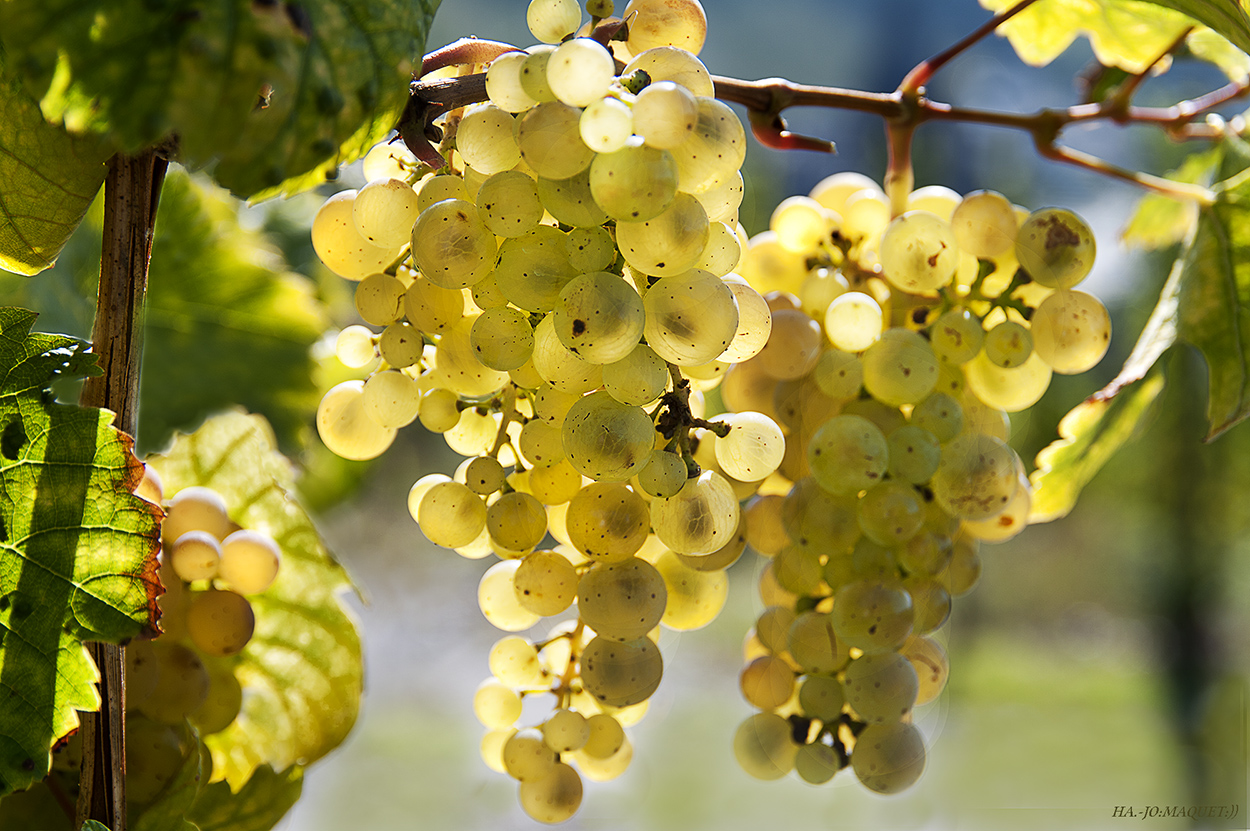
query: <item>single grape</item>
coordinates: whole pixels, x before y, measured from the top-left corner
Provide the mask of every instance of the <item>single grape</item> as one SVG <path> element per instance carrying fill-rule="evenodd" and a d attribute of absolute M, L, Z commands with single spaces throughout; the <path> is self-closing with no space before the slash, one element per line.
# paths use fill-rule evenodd
<path fill-rule="evenodd" d="M 241 595 L 231 591 L 210 590 L 196 595 L 189 606 L 187 614 L 187 630 L 196 648 L 207 655 L 220 656 L 234 655 L 241 651 L 251 638 L 255 627 L 255 615 L 249 602 Z"/>
<path fill-rule="evenodd" d="M 754 778 L 768 781 L 782 778 L 794 768 L 798 747 L 793 741 L 791 724 L 776 713 L 756 713 L 742 722 L 735 733 L 733 744 L 735 756 L 743 770 Z"/>
<path fill-rule="evenodd" d="M 1094 296 L 1078 290 L 1061 290 L 1049 295 L 1036 309 L 1032 318 L 1033 343 L 1039 357 L 1057 372 L 1064 374 L 1080 373 L 1092 368 L 1101 360 L 1109 348 L 1111 323 L 1106 307 Z"/>
<path fill-rule="evenodd" d="M 926 756 L 923 738 L 915 725 L 907 723 L 871 724 L 858 736 L 851 760 L 856 775 L 867 788 L 881 794 L 894 794 L 906 789 L 916 782 L 924 771 Z"/>
<path fill-rule="evenodd" d="M 232 533 L 222 541 L 218 576 L 234 590 L 243 595 L 257 594 L 268 589 L 276 578 L 280 567 L 281 555 L 278 545 L 269 535 L 255 530 L 244 529 Z"/>
<path fill-rule="evenodd" d="M 1073 212 L 1058 208 L 1046 208 L 1032 212 L 1020 227 L 1015 246 L 1015 253 L 1021 267 L 1038 283 L 1049 288 L 1070 289 L 1084 279 L 1092 267 L 1096 251 L 1095 239 L 1089 225 Z"/>
<path fill-rule="evenodd" d="M 851 291 L 836 297 L 830 304 L 825 314 L 824 325 L 826 335 L 834 347 L 847 352 L 862 352 L 881 336 L 883 329 L 883 313 L 879 304 L 870 296 L 861 292 Z"/>

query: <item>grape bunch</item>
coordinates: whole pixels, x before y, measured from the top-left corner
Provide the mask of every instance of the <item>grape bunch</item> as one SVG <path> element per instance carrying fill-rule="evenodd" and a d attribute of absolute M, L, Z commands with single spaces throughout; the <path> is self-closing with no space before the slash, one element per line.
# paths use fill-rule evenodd
<path fill-rule="evenodd" d="M 740 502 L 782 463 L 785 438 L 777 422 L 756 412 L 706 419 L 701 391 L 765 347 L 772 315 L 761 294 L 733 272 L 747 246 L 737 215 L 743 192 L 744 129 L 730 108 L 715 99 L 711 76 L 697 57 L 707 24 L 698 0 L 634 0 L 625 9 L 627 38 L 608 47 L 592 37 L 575 37 L 582 10 L 573 0 L 534 0 L 526 17 L 540 46 L 499 55 L 485 67 L 486 102 L 449 113 L 439 122 L 447 165 L 418 179 L 403 172 L 410 162 L 384 149 L 366 158 L 366 171 L 393 174 L 328 199 L 313 222 L 313 244 L 327 267 L 357 282 L 356 307 L 366 324 L 344 328 L 335 347 L 343 364 L 372 371 L 327 392 L 316 420 L 325 446 L 347 458 L 373 458 L 387 449 L 399 428 L 418 420 L 466 459 L 455 473 L 421 477 L 409 493 L 408 508 L 429 540 L 469 558 L 499 557 L 481 579 L 478 600 L 486 619 L 508 634 L 490 652 L 491 677 L 474 694 L 474 711 L 487 730 L 481 752 L 487 765 L 518 780 L 522 807 L 535 820 L 558 823 L 574 814 L 582 799 L 582 778 L 608 780 L 625 771 L 633 752 L 623 729 L 641 718 L 664 673 L 657 627 L 691 630 L 715 619 L 728 596 L 726 570 L 746 548 Z M 550 713 L 535 724 L 523 720 L 523 700 L 549 700 Z M 555 615 L 562 617 L 538 640 L 519 634 Z M 611 13 L 611 3 L 588 3 L 595 22 Z"/>
<path fill-rule="evenodd" d="M 774 482 L 746 508 L 748 541 L 769 560 L 758 583 L 764 610 L 746 644 L 741 693 L 758 710 L 735 733 L 734 750 L 745 771 L 761 779 L 780 778 L 792 770 L 810 783 L 823 783 L 848 764 L 868 789 L 890 795 L 911 786 L 923 772 L 927 752 L 911 711 L 939 695 L 950 669 L 943 649 L 931 635 L 948 619 L 952 599 L 972 589 L 980 574 L 979 543 L 1009 540 L 1027 525 L 1032 493 L 1023 463 L 1009 445 L 1009 415 L 1038 401 L 1054 373 L 1078 373 L 1095 366 L 1109 347 L 1110 321 L 1102 302 L 1074 287 L 1090 272 L 1096 247 L 1089 227 L 1071 211 L 1049 208 L 1028 213 L 990 190 L 961 196 L 943 187 L 922 188 L 911 194 L 905 212 L 892 217 L 889 201 L 873 181 L 856 174 L 837 174 L 818 184 L 809 196 L 786 199 L 773 213 L 769 230 L 754 237 L 738 272 L 765 295 L 774 317 L 769 341 L 756 357 L 726 368 L 720 394 L 729 410 L 771 416 L 786 430 L 785 455 Z"/>
<path fill-rule="evenodd" d="M 159 476 L 148 466 L 137 494 L 166 508 L 166 517 L 162 524 L 161 578 L 166 590 L 160 597 L 162 635 L 154 640 L 132 642 L 126 650 L 128 799 L 136 803 L 148 803 L 162 791 L 188 751 L 178 729 L 188 720 L 201 736 L 221 732 L 233 723 L 242 706 L 244 692 L 234 672 L 234 657 L 246 646 L 253 633 L 255 617 L 247 596 L 265 591 L 277 576 L 281 556 L 276 542 L 263 532 L 241 528 L 229 519 L 224 498 L 211 488 L 187 487 L 165 500 Z"/>

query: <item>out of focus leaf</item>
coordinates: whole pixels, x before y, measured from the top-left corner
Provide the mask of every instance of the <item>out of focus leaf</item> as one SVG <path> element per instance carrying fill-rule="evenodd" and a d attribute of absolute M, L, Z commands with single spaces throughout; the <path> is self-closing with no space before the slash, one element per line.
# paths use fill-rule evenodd
<path fill-rule="evenodd" d="M 1183 201 L 1156 193 L 1150 193 L 1143 197 L 1123 233 L 1124 243 L 1150 250 L 1164 248 L 1182 241 L 1191 234 L 1198 220 L 1199 208 L 1193 201 Z M 1207 150 L 1187 157 L 1181 167 L 1168 174 L 1168 178 L 1184 183 L 1210 185 L 1222 161 L 1223 149 L 1219 144 Z"/>
<path fill-rule="evenodd" d="M 73 130 L 106 134 L 122 148 L 131 152 L 177 134 L 181 156 L 193 166 L 215 165 L 218 182 L 247 197 L 269 188 L 288 192 L 312 186 L 339 163 L 357 158 L 392 128 L 406 99 L 412 70 L 418 67 L 437 0 L 302 0 L 281 3 L 244 0 L 8 0 L 0 4 L 0 45 L 49 120 L 62 121 Z"/>
<path fill-rule="evenodd" d="M 46 123 L 37 103 L 6 70 L 4 54 L 0 49 L 0 182 L 4 183 L 0 191 L 0 268 L 29 276 L 50 267 L 88 209 L 107 172 L 104 163 L 113 153 L 107 141 L 95 136 L 73 136 L 62 127 Z"/>
<path fill-rule="evenodd" d="M 211 762 L 207 749 L 193 730 L 185 722 L 176 729 L 183 752 L 182 763 L 156 797 L 148 804 L 130 806 L 128 812 L 128 831 L 198 831 L 197 827 L 186 819 L 186 815 L 202 791 Z"/>
<path fill-rule="evenodd" d="M 232 412 L 209 420 L 193 434 L 179 437 L 169 454 L 151 459 L 170 495 L 193 484 L 211 487 L 224 497 L 232 519 L 243 527 L 269 533 L 281 547 L 283 560 L 277 581 L 264 593 L 249 597 L 256 615 L 255 635 L 235 660 L 235 674 L 246 691 L 242 712 L 228 728 L 205 738 L 213 757 L 213 779 L 224 779 L 237 790 L 264 764 L 280 769 L 311 763 L 339 745 L 355 722 L 362 692 L 362 655 L 355 623 L 339 596 L 352 587 L 346 574 L 322 544 L 312 522 L 292 497 L 293 473 L 289 462 L 276 451 L 273 434 L 262 418 Z"/>
<path fill-rule="evenodd" d="M 1149 2 L 1178 11 L 1205 25 L 1228 40 L 1243 52 L 1250 52 L 1250 18 L 1239 0 L 1149 0 Z"/>
<path fill-rule="evenodd" d="M 144 470 L 131 451 L 131 439 L 111 426 L 113 415 L 105 410 L 53 404 L 44 391 L 55 378 L 99 374 L 81 341 L 58 335 L 30 334 L 36 315 L 23 309 L 0 308 L 0 701 L 0 795 L 27 787 L 48 773 L 52 743 L 79 725 L 76 711 L 98 709 L 97 671 L 81 640 L 123 642 L 153 628 L 159 584 L 156 569 L 161 509 L 133 494 Z"/>
<path fill-rule="evenodd" d="M 216 782 L 203 790 L 188 817 L 202 831 L 267 831 L 277 824 L 299 798 L 303 783 L 303 768 L 295 766 L 278 773 L 270 766 L 264 765 L 257 768 L 247 783 L 235 794 L 225 782 Z"/>

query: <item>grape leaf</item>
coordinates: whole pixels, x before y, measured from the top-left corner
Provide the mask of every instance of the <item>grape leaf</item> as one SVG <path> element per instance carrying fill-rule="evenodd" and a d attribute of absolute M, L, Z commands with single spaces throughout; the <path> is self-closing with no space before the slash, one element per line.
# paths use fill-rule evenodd
<path fill-rule="evenodd" d="M 1250 18 L 1238 0 L 1147 0 L 1149 2 L 1181 12 L 1202 23 L 1228 40 L 1243 52 L 1250 52 Z"/>
<path fill-rule="evenodd" d="M 152 628 L 160 585 L 157 572 L 160 508 L 133 495 L 143 469 L 131 451 L 131 439 L 111 426 L 113 415 L 107 411 L 56 404 L 44 392 L 53 378 L 98 374 L 82 342 L 63 336 L 30 333 L 36 314 L 22 309 L 0 308 L 0 698 L 0 794 L 27 787 L 48 773 L 52 743 L 79 725 L 75 710 L 98 709 L 97 671 L 81 640 L 122 642 Z"/>
<path fill-rule="evenodd" d="M 95 136 L 73 136 L 62 127 L 46 123 L 37 103 L 6 70 L 4 54 L 0 49 L 0 182 L 5 182 L 0 192 L 0 268 L 27 276 L 50 267 L 88 209 L 106 174 L 105 162 L 113 152 L 107 141 Z"/>
<path fill-rule="evenodd" d="M 1181 242 L 1191 235 L 1198 219 L 1199 212 L 1196 203 L 1176 199 L 1157 193 L 1150 193 L 1143 197 L 1122 234 L 1125 243 L 1149 250 L 1159 249 Z M 1167 178 L 1184 183 L 1209 185 L 1216 174 L 1223 156 L 1223 146 L 1217 145 L 1208 150 L 1190 155 L 1178 169 L 1169 173 Z"/>
<path fill-rule="evenodd" d="M 269 831 L 299 799 L 303 783 L 303 770 L 298 765 L 279 773 L 266 764 L 256 769 L 253 775 L 238 793 L 232 793 L 226 782 L 216 782 L 205 788 L 201 793 L 188 817 L 202 831 Z"/>
<path fill-rule="evenodd" d="M 102 823 L 96 820 L 85 820 L 81 828 L 81 831 L 111 831 L 108 827 Z"/>
<path fill-rule="evenodd" d="M 213 755 L 213 779 L 225 779 L 234 790 L 242 786 L 259 766 L 268 764 L 280 769 L 314 761 L 342 742 L 356 719 L 362 690 L 362 656 L 356 625 L 338 595 L 352 586 L 345 572 L 323 546 L 311 521 L 292 498 L 293 472 L 287 460 L 276 452 L 273 434 L 261 417 L 231 413 L 210 419 L 193 434 L 179 437 L 169 454 L 150 459 L 165 483 L 167 496 L 193 484 L 215 488 L 226 500 L 232 519 L 244 527 L 268 532 L 280 545 L 283 559 L 278 578 L 268 591 L 250 598 L 257 617 L 254 637 L 236 659 L 235 673 L 246 692 L 242 711 L 230 727 L 205 739 Z"/>
<path fill-rule="evenodd" d="M 1209 368 L 1208 441 L 1216 437 L 1250 414 L 1250 144 L 1234 136 L 1224 140 L 1224 156 L 1219 175 L 1218 202 L 1201 210 L 1192 242 L 1184 256 L 1178 307 L 1178 336 L 1200 350 Z"/>
<path fill-rule="evenodd" d="M 289 193 L 322 181 L 338 164 L 358 157 L 392 128 L 407 97 L 411 73 L 419 64 L 436 0 L 169 0 L 8 0 L 0 4 L 0 45 L 47 117 L 77 130 L 104 133 L 129 153 L 176 135 L 180 156 L 193 166 L 215 165 L 218 182 L 249 197 L 267 188 Z"/>

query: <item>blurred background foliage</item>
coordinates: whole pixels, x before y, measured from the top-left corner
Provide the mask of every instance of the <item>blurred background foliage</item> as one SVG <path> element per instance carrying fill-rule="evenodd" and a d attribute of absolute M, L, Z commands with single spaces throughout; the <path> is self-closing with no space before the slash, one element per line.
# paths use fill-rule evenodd
<path fill-rule="evenodd" d="M 616 782 L 590 785 L 582 811 L 565 827 L 581 829 L 928 828 L 1000 829 L 1119 828 L 1135 820 L 1114 817 L 1116 806 L 1239 804 L 1241 813 L 1229 827 L 1246 827 L 1246 684 L 1250 660 L 1250 431 L 1243 427 L 1205 446 L 1205 369 L 1195 353 L 1183 346 L 1169 355 L 1169 387 L 1145 429 L 1096 478 L 1070 516 L 983 551 L 984 577 L 975 592 L 958 600 L 946 633 L 953 675 L 945 695 L 918 715 L 931 744 L 928 772 L 915 788 L 890 800 L 866 793 L 847 770 L 827 786 L 755 782 L 739 771 L 729 749 L 733 729 L 751 710 L 736 692 L 742 638 L 758 611 L 756 558 L 748 555 L 733 568 L 730 603 L 705 631 L 664 637 L 667 675 L 646 719 L 633 732 L 637 751 L 632 769 Z M 350 286 L 324 270 L 313 256 L 307 228 L 322 197 L 361 182 L 353 167 L 317 193 L 246 208 L 195 177 L 178 174 L 164 188 L 153 256 L 140 429 L 142 448 L 157 449 L 213 412 L 237 403 L 271 419 L 284 449 L 305 467 L 301 487 L 333 549 L 363 588 L 367 678 L 363 719 L 344 747 L 310 772 L 303 799 L 280 827 L 287 831 L 530 828 L 509 782 L 480 763 L 471 699 L 497 634 L 477 612 L 475 586 L 486 565 L 428 545 L 405 510 L 406 489 L 425 472 L 453 470 L 458 458 L 417 424 L 376 464 L 339 461 L 319 446 L 310 418 L 322 391 L 352 375 L 335 361 L 323 333 L 356 321 Z M 1150 311 L 1173 254 L 1128 252 L 1118 240 L 1141 193 L 1128 186 L 1038 159 L 1026 134 L 969 125 L 931 124 L 915 140 L 916 185 L 995 189 L 1028 208 L 1058 204 L 1080 211 L 1099 233 L 1099 260 L 1087 285 L 1111 307 L 1116 325 L 1111 354 L 1092 373 L 1055 379 L 1047 398 L 1015 421 L 1013 442 L 1026 461 L 1053 439 L 1060 417 L 1114 375 Z M 987 16 L 973 0 L 920 3 L 910 0 L 780 0 L 765 7 L 742 0 L 711 0 L 704 60 L 713 73 L 749 79 L 771 77 L 879 91 L 891 90 L 911 66 L 968 32 Z M 794 109 L 791 129 L 836 140 L 838 156 L 774 152 L 751 142 L 741 220 L 751 234 L 766 228 L 772 205 L 837 171 L 884 172 L 884 133 L 878 119 L 852 113 Z M 1092 52 L 1081 40 L 1047 69 L 1023 67 L 1004 40 L 989 38 L 946 68 L 928 88 L 937 100 L 1020 112 L 1073 103 Z M 98 208 L 71 241 L 53 272 L 34 279 L 0 275 L 0 296 L 44 312 L 39 328 L 89 337 L 99 237 Z M 430 49 L 468 33 L 528 45 L 522 0 L 444 0 L 429 40 Z M 1150 129 L 1103 126 L 1070 136 L 1075 147 L 1157 174 L 1177 166 L 1188 151 Z M 1139 103 L 1163 106 L 1217 87 L 1224 78 L 1210 66 L 1179 63 L 1140 91 Z M 1151 829 L 1193 827 L 1188 819 L 1149 819 Z"/>

